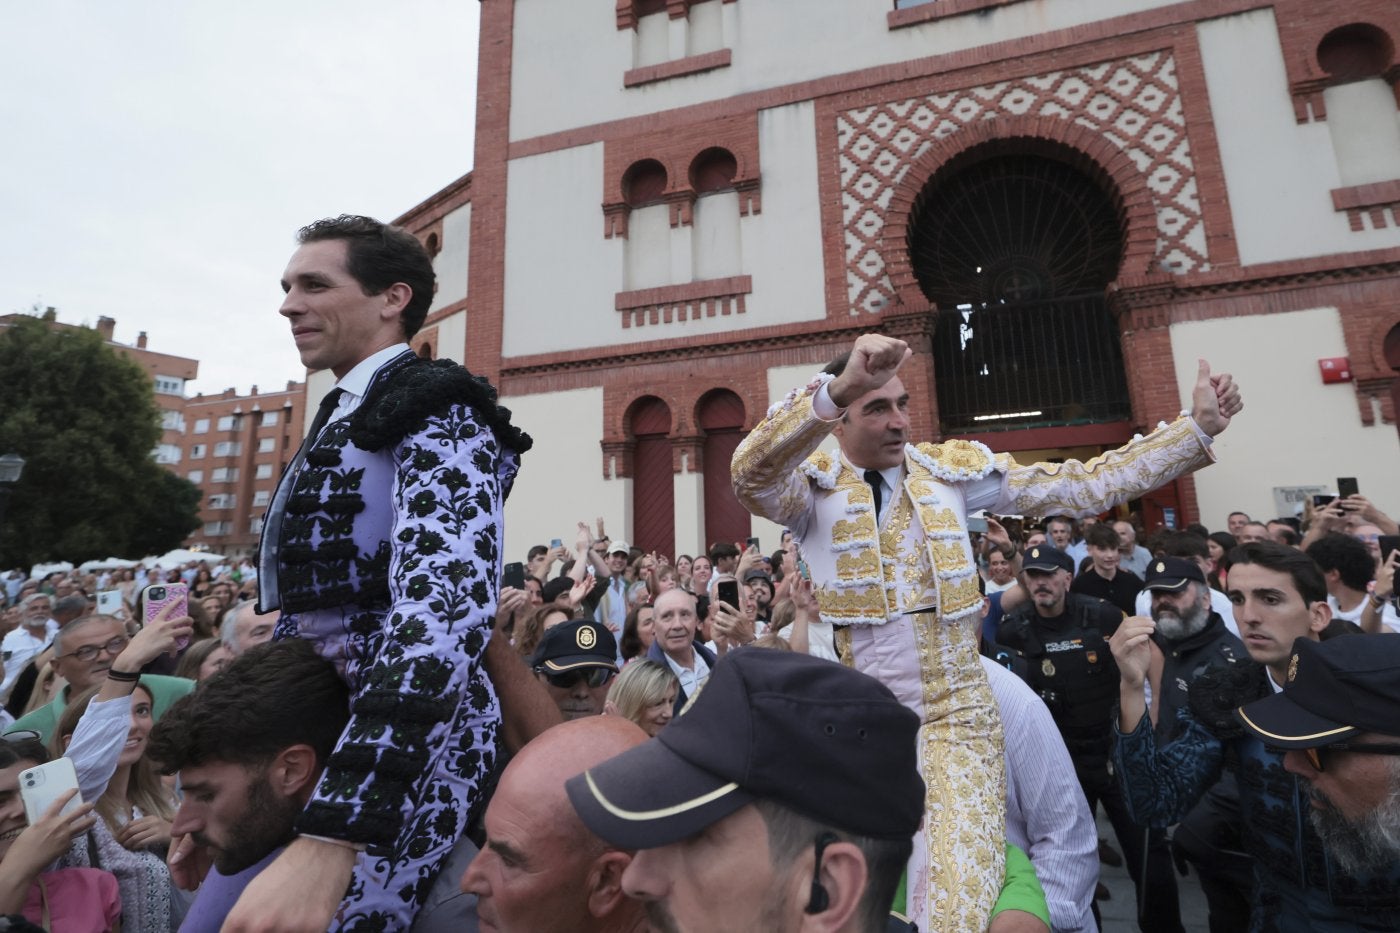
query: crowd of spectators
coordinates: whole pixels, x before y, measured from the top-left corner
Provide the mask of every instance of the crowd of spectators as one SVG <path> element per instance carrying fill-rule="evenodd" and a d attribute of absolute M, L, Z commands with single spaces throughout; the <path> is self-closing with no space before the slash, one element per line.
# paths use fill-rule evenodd
<path fill-rule="evenodd" d="M 1244 929 L 1253 916 L 1351 917 L 1355 902 L 1400 917 L 1400 831 L 1395 810 L 1334 811 L 1311 782 L 1323 773 L 1226 724 L 1234 708 L 1267 696 L 1295 673 L 1294 641 L 1400 634 L 1395 604 L 1396 522 L 1360 495 L 1310 503 L 1300 517 L 1261 521 L 1233 512 L 1223 528 L 1143 529 L 1134 513 L 1091 518 L 992 516 L 973 538 L 984 590 L 983 659 L 1003 721 L 1007 775 L 1007 840 L 1027 856 L 1043 892 L 1042 929 L 1091 930 L 1097 925 L 1098 865 L 1124 858 L 1139 889 L 1141 930 L 1182 930 L 1176 887 L 1177 865 L 1193 865 L 1210 902 L 1212 929 Z M 213 562 L 4 577 L 3 644 L 6 741 L 0 748 L 0 909 L 57 930 L 213 930 L 250 877 L 280 851 L 346 716 L 344 689 L 330 666 L 299 640 L 271 643 L 276 616 L 256 613 L 254 563 Z M 719 542 L 694 555 L 646 552 L 608 536 L 602 519 L 578 523 L 571 545 L 532 546 L 501 595 L 486 664 L 503 706 L 502 767 L 493 797 L 455 852 L 415 929 L 458 929 L 478 915 L 498 930 L 647 929 L 644 911 L 618 888 L 629 855 L 592 837 L 567 804 L 565 780 L 672 727 L 725 658 L 765 648 L 838 662 L 837 633 L 819 614 L 804 561 L 788 535 L 767 555 L 756 542 Z M 503 812 L 528 813 L 538 831 L 517 840 L 525 848 L 591 838 L 573 863 L 553 851 L 558 875 L 537 895 L 509 869 L 482 823 Z M 73 761 L 83 806 L 63 811 L 65 798 L 29 823 L 17 799 L 19 773 L 58 756 Z M 1285 769 L 1308 779 L 1292 797 L 1271 783 L 1269 804 L 1297 817 L 1287 828 L 1257 818 L 1260 774 L 1276 779 Z M 140 625 L 148 585 L 187 585 L 188 612 L 162 611 Z M 1210 710 L 1200 695 L 1233 675 L 1230 708 Z M 215 778 L 227 764 L 251 781 L 237 800 Z M 1098 838 L 1092 813 L 1103 805 L 1118 845 Z M 1393 802 L 1400 791 L 1400 757 L 1380 775 Z M 296 779 L 273 784 L 268 762 L 276 760 Z M 1282 594 L 1266 606 L 1265 583 Z M 568 879 L 586 868 L 583 888 Z"/>

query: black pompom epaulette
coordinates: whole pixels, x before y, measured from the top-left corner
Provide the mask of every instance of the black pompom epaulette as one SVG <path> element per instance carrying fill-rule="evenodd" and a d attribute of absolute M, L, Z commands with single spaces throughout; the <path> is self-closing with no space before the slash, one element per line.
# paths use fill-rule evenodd
<path fill-rule="evenodd" d="M 1265 668 L 1253 660 L 1210 668 L 1195 678 L 1188 688 L 1188 700 L 1191 711 L 1197 720 L 1217 738 L 1224 740 L 1244 736 L 1244 730 L 1234 716 L 1235 710 L 1248 703 L 1270 695 L 1272 691 Z"/>
<path fill-rule="evenodd" d="M 406 354 L 389 364 L 389 369 L 375 383 L 362 404 L 352 415 L 349 422 L 349 439 L 360 449 L 373 452 L 392 445 L 419 428 L 428 417 L 444 415 L 453 404 L 470 406 L 480 425 L 491 430 L 501 446 L 522 455 L 532 447 L 533 439 L 512 423 L 510 410 L 497 404 L 497 391 L 486 378 L 473 375 L 464 367 L 449 360 L 427 360 Z"/>

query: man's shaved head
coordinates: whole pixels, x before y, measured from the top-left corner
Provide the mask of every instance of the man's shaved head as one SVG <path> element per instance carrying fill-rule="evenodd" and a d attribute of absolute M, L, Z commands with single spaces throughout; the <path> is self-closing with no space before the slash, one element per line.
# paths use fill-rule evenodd
<path fill-rule="evenodd" d="M 566 780 L 647 740 L 647 734 L 629 720 L 614 716 L 595 716 L 573 720 L 548 729 L 524 746 L 504 771 L 485 815 L 486 843 L 461 880 L 463 890 L 477 895 L 480 918 L 499 933 L 601 933 L 634 928 L 642 921 L 643 905 L 626 897 L 621 888 L 621 875 L 631 856 L 611 848 L 585 828 L 564 791 Z"/>

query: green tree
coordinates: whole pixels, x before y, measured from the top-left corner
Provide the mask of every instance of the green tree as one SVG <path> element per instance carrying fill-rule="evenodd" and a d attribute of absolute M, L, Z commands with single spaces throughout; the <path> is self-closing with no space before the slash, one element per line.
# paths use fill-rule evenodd
<path fill-rule="evenodd" d="M 106 556 L 139 557 L 177 547 L 198 525 L 199 489 L 156 464 L 151 453 L 162 435 L 150 380 L 136 363 L 110 349 L 96 332 L 85 328 L 54 328 L 35 318 L 20 317 L 0 332 L 0 453 L 17 452 L 27 461 L 0 525 L 0 566 L 20 566 L 55 560 L 83 561 Z"/>

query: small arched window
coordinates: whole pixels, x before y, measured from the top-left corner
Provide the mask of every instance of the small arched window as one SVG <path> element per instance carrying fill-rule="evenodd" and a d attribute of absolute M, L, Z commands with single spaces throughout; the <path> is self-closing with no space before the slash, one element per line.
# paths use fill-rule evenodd
<path fill-rule="evenodd" d="M 644 159 L 632 164 L 625 173 L 622 182 L 623 197 L 628 206 L 635 208 L 659 202 L 666 189 L 668 179 L 666 169 L 659 161 L 652 159 Z"/>
<path fill-rule="evenodd" d="M 433 232 L 428 235 L 424 244 L 426 250 L 430 257 L 435 257 L 440 253 L 441 249 L 440 238 L 436 232 Z"/>
<path fill-rule="evenodd" d="M 690 168 L 690 179 L 692 187 L 697 195 L 731 189 L 738 172 L 737 161 L 732 153 L 722 147 L 713 147 L 700 152 L 693 161 Z"/>
<path fill-rule="evenodd" d="M 1332 30 L 1322 39 L 1317 49 L 1318 65 L 1332 78 L 1344 81 L 1354 81 L 1381 76 L 1389 68 L 1394 56 L 1394 46 L 1389 36 L 1376 26 L 1366 23 L 1352 23 Z"/>

